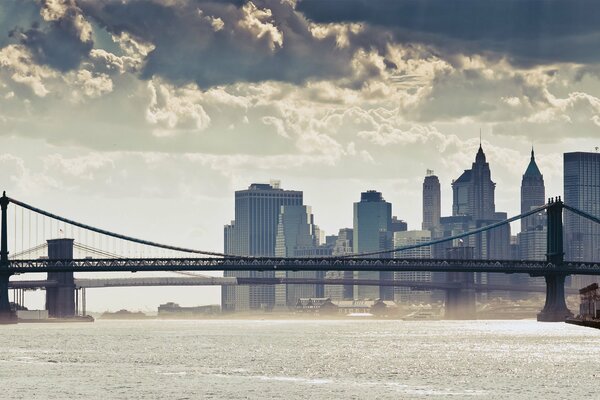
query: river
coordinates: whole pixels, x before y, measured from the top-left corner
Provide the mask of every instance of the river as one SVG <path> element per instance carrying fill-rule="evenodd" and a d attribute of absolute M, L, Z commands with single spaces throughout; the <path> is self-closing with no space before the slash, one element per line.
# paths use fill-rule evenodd
<path fill-rule="evenodd" d="M 312 321 L 234 320 L 162 321 L 100 321 L 93 323 L 56 324 L 21 324 L 13 326 L 0 326 L 0 398 L 13 399 L 282 399 L 406 399 L 433 398 L 538 399 L 593 398 L 600 397 L 600 331 L 561 323 L 538 323 L 533 321 L 431 321 L 424 322 L 355 320 Z"/>

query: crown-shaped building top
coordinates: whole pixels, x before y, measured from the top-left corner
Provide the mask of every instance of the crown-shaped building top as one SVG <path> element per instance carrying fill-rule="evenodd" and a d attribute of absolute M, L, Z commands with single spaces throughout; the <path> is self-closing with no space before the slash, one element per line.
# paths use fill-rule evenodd
<path fill-rule="evenodd" d="M 537 165 L 535 158 L 534 150 L 532 147 L 531 155 L 531 159 L 529 164 L 525 172 L 524 177 L 531 178 L 537 178 L 542 177 L 542 175 Z"/>

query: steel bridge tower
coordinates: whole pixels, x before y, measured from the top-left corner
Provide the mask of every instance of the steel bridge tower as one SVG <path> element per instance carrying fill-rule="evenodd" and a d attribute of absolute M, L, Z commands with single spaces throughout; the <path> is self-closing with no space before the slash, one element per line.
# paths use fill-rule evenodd
<path fill-rule="evenodd" d="M 544 275 L 546 283 L 546 301 L 544 307 L 537 317 L 537 321 L 548 322 L 561 322 L 573 315 L 566 305 L 564 289 L 566 274 L 554 273 Z M 559 269 L 564 267 L 563 219 L 563 214 L 564 204 L 560 197 L 556 199 L 549 199 L 547 211 L 548 226 L 547 233 L 547 263 L 555 265 Z"/>
<path fill-rule="evenodd" d="M 9 279 L 11 275 L 9 271 L 8 246 L 7 210 L 9 202 L 10 202 L 4 191 L 2 197 L 0 198 L 1 218 L 1 222 L 0 233 L 1 237 L 0 242 L 0 324 L 15 323 L 17 322 L 16 313 L 11 310 L 8 293 L 9 289 Z"/>

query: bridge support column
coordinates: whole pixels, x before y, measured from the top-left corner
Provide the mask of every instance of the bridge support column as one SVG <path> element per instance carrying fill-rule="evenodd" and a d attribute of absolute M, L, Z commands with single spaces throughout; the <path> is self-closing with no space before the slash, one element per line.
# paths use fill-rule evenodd
<path fill-rule="evenodd" d="M 10 274 L 6 273 L 0 273 L 0 324 L 7 324 L 16 323 L 17 321 L 16 315 L 13 311 L 10 306 L 9 297 L 9 282 Z"/>
<path fill-rule="evenodd" d="M 450 272 L 448 275 L 448 282 L 459 283 L 461 287 L 454 289 L 448 289 L 446 292 L 445 319 L 454 320 L 472 320 L 476 319 L 475 292 L 473 287 L 474 281 L 473 273 L 463 272 Z"/>
<path fill-rule="evenodd" d="M 564 287 L 566 275 L 545 275 L 546 285 L 546 301 L 543 310 L 537 315 L 537 320 L 541 322 L 563 322 L 566 318 L 574 316 L 568 308 L 565 301 L 565 292 Z"/>
<path fill-rule="evenodd" d="M 574 316 L 567 307 L 565 300 L 565 291 L 564 289 L 566 274 L 555 273 L 545 275 L 546 287 L 546 300 L 544 308 L 537 316 L 537 320 L 541 322 L 562 322 L 568 317 Z M 559 271 L 564 262 L 563 237 L 563 203 L 560 198 L 549 199 L 549 206 L 547 209 L 547 261 L 555 266 Z"/>
<path fill-rule="evenodd" d="M 76 313 L 75 297 L 76 291 L 74 280 L 74 276 L 72 272 L 48 272 L 48 280 L 54 280 L 58 282 L 58 287 L 47 288 L 46 293 L 46 307 L 51 318 L 70 318 L 75 317 Z M 73 260 L 73 239 L 53 239 L 48 241 L 48 256 L 49 260 Z"/>
<path fill-rule="evenodd" d="M 11 309 L 9 299 L 9 279 L 11 275 L 8 270 L 9 263 L 8 256 L 8 246 L 7 211 L 9 200 L 4 192 L 0 200 L 1 215 L 0 242 L 0 324 L 16 323 L 17 321 L 16 314 Z"/>

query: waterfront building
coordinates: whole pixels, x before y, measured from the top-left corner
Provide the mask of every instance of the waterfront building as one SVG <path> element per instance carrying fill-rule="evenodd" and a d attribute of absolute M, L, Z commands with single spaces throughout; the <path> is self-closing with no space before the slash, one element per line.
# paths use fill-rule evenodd
<path fill-rule="evenodd" d="M 432 291 L 428 290 L 416 290 L 406 287 L 394 287 L 394 301 L 408 303 L 432 303 Z M 394 248 L 419 244 L 431 241 L 432 237 L 430 230 L 414 230 L 416 231 L 394 232 Z M 432 282 L 432 272 L 417 272 L 413 271 L 405 272 L 394 272 L 394 280 Z M 431 246 L 427 246 L 394 253 L 395 257 L 400 258 L 431 258 L 432 254 L 431 250 Z"/>
<path fill-rule="evenodd" d="M 432 231 L 439 227 L 441 215 L 441 192 L 439 178 L 434 174 L 432 170 L 427 170 L 427 174 L 423 182 L 422 209 L 423 214 L 422 229 Z"/>
<path fill-rule="evenodd" d="M 281 206 L 303 205 L 303 191 L 283 190 L 279 185 L 279 181 L 268 184 L 252 183 L 247 190 L 240 190 L 235 192 L 235 218 L 232 223 L 224 227 L 225 252 L 229 254 L 247 256 L 275 256 L 277 230 Z M 252 285 L 246 286 L 222 287 L 222 306 L 224 311 L 243 311 L 259 309 L 272 309 L 275 303 L 275 288 L 271 285 Z M 274 272 L 240 271 L 226 271 L 223 276 L 234 277 L 274 277 Z"/>
<path fill-rule="evenodd" d="M 564 203 L 596 217 L 600 217 L 600 153 L 573 152 L 564 154 Z M 565 259 L 569 261 L 583 261 L 596 262 L 600 261 L 600 226 L 582 217 L 573 214 L 566 209 L 564 218 L 565 222 Z M 572 280 L 572 286 L 578 288 L 585 286 L 598 281 L 596 277 L 574 276 Z"/>
<path fill-rule="evenodd" d="M 354 253 L 360 253 L 374 251 L 386 250 L 391 247 L 392 235 L 391 231 L 392 213 L 392 208 L 391 203 L 386 202 L 381 193 L 370 189 L 369 191 L 361 193 L 361 201 L 354 203 L 353 247 Z M 372 299 L 381 298 L 388 300 L 390 296 L 393 297 L 393 290 L 382 289 L 380 286 L 356 286 L 354 289 L 354 295 L 356 299 Z M 377 280 L 381 278 L 380 272 L 364 271 L 355 271 L 354 277 L 360 279 L 372 279 Z M 378 255 L 375 257 L 384 257 L 384 255 Z"/>

